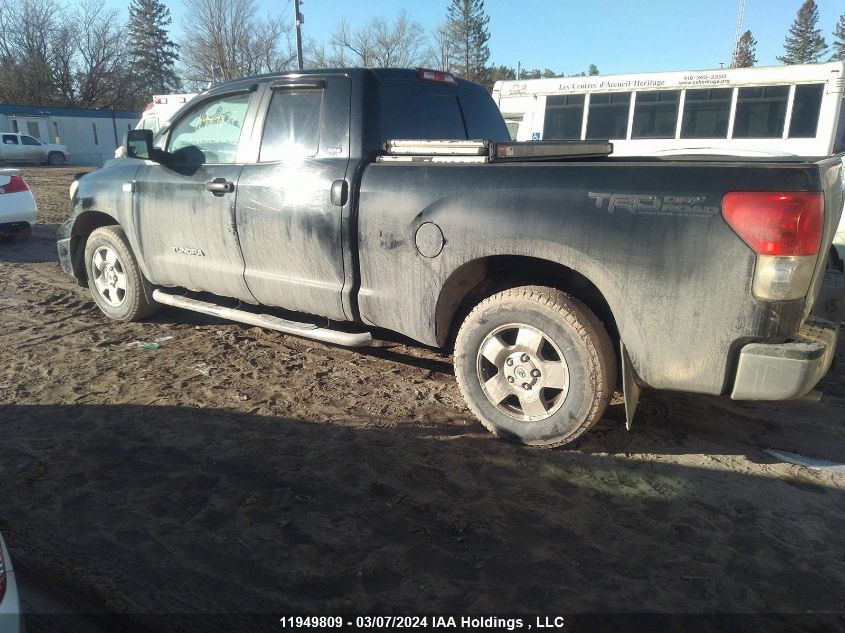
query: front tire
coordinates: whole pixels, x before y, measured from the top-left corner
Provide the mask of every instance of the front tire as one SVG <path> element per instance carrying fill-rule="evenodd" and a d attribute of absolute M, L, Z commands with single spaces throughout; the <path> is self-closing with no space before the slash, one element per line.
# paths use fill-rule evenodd
<path fill-rule="evenodd" d="M 62 166 L 65 162 L 65 156 L 60 152 L 49 152 L 48 157 L 47 164 L 51 166 Z"/>
<path fill-rule="evenodd" d="M 534 446 L 555 447 L 573 441 L 600 420 L 607 407 L 616 385 L 617 367 L 610 339 L 604 326 L 588 308 L 569 295 L 554 288 L 537 286 L 524 286 L 503 291 L 481 302 L 466 318 L 460 329 L 456 340 L 454 360 L 458 384 L 469 407 L 487 429 L 502 439 Z"/>
<path fill-rule="evenodd" d="M 119 321 L 134 321 L 141 320 L 155 313 L 159 306 L 152 298 L 152 286 L 143 276 L 122 229 L 118 226 L 105 226 L 95 230 L 90 234 L 85 247 L 85 262 L 89 288 L 97 305 L 104 314 L 111 319 Z"/>

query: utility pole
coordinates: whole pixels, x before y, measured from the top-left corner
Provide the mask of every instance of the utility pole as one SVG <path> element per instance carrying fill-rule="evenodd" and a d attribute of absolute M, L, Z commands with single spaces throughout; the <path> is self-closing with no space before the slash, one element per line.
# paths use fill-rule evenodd
<path fill-rule="evenodd" d="M 296 43 L 297 49 L 297 66 L 299 70 L 303 70 L 302 40 L 301 39 L 301 26 L 304 22 L 304 18 L 299 9 L 300 7 L 300 0 L 294 0 L 295 10 Z"/>
<path fill-rule="evenodd" d="M 741 37 L 743 33 L 745 5 L 745 0 L 739 0 L 739 1 L 735 31 L 734 48 L 733 46 L 731 67 L 736 59 Z"/>

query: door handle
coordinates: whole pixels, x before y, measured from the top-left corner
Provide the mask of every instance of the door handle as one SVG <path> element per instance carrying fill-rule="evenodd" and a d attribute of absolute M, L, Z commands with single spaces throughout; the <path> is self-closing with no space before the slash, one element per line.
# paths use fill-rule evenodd
<path fill-rule="evenodd" d="M 221 177 L 205 182 L 205 189 L 217 196 L 221 196 L 226 193 L 230 193 L 234 191 L 235 186 L 233 182 L 229 181 Z"/>

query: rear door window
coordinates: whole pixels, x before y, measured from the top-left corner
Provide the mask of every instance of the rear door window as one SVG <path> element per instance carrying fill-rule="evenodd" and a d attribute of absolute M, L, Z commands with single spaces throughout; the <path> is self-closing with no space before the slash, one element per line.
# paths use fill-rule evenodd
<path fill-rule="evenodd" d="M 313 89 L 298 90 L 292 89 L 274 89 L 272 95 L 264 126 L 259 158 L 260 162 L 276 161 L 314 157 L 318 150 L 323 94 L 323 90 Z"/>
<path fill-rule="evenodd" d="M 4 134 L 2 137 L 3 144 L 14 145 L 18 145 L 18 138 L 14 135 L 8 134 Z"/>

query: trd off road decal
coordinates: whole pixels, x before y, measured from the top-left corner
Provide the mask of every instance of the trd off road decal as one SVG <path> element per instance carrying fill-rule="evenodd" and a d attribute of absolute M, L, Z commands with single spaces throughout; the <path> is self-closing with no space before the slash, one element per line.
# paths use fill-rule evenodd
<path fill-rule="evenodd" d="M 673 216 L 706 217 L 720 214 L 720 206 L 707 205 L 707 197 L 703 195 L 669 195 L 663 196 L 648 194 L 616 193 L 604 192 L 588 192 L 587 197 L 595 201 L 595 207 L 601 209 L 607 209 L 608 213 L 613 213 L 618 210 L 624 210 L 632 214 Z"/>

